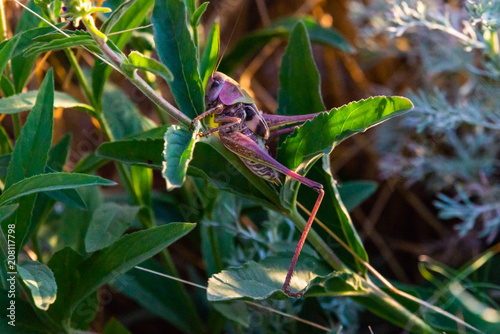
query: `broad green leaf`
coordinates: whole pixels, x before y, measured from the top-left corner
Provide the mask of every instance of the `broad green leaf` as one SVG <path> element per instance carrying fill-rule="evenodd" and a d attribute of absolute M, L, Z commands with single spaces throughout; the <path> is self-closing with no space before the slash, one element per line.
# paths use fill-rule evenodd
<path fill-rule="evenodd" d="M 97 156 L 112 160 L 123 162 L 129 164 L 147 167 L 151 168 L 160 169 L 163 161 L 162 154 L 164 143 L 163 139 L 147 139 L 145 140 L 133 139 L 104 143 L 100 145 L 96 152 Z"/>
<path fill-rule="evenodd" d="M 5 179 L 6 178 L 8 165 L 10 162 L 11 158 L 11 154 L 0 155 L 0 180 L 1 180 L 3 184 Z"/>
<path fill-rule="evenodd" d="M 334 272 L 326 276 L 318 277 L 311 281 L 306 293 L 305 294 L 306 297 L 311 296 L 353 296 L 366 295 L 370 290 L 370 288 L 366 286 L 365 280 L 360 276 L 352 272 L 347 271 L 345 272 Z"/>
<path fill-rule="evenodd" d="M 49 307 L 55 301 L 57 293 L 57 285 L 52 271 L 45 265 L 37 261 L 27 261 L 18 266 L 18 272 L 21 278 L 31 292 L 32 297 L 35 304 L 38 308 L 46 311 Z"/>
<path fill-rule="evenodd" d="M 280 148 L 279 153 L 280 161 L 291 169 L 295 169 L 302 165 L 301 170 L 305 166 L 312 160 L 324 154 L 330 153 L 335 146 L 343 140 L 354 134 L 365 131 L 369 128 L 386 120 L 404 113 L 410 110 L 413 106 L 411 102 L 407 99 L 402 97 L 390 97 L 378 96 L 350 103 L 341 107 L 332 109 L 328 112 L 322 113 L 295 130 L 286 140 Z"/>
<path fill-rule="evenodd" d="M 69 173 L 55 172 L 53 173 L 36 175 L 22 180 L 14 184 L 6 190 L 0 195 L 0 205 L 5 205 L 5 204 L 23 196 L 35 193 L 47 191 L 52 191 L 60 189 L 68 189 L 96 185 L 109 186 L 117 184 L 112 181 L 104 179 L 100 177 L 92 175 L 73 173 Z"/>
<path fill-rule="evenodd" d="M 113 136 L 113 140 L 119 140 L 155 127 L 154 123 L 140 113 L 136 105 L 130 100 L 129 96 L 122 91 L 119 87 L 108 83 L 105 87 L 102 97 L 102 106 L 103 114 L 108 124 Z"/>
<path fill-rule="evenodd" d="M 258 263 L 252 261 L 246 264 L 242 267 L 232 267 L 212 276 L 208 282 L 207 297 L 209 301 L 224 301 L 238 299 L 244 299 L 263 300 L 269 298 L 286 299 L 287 295 L 281 290 L 291 261 L 292 253 L 289 257 L 279 257 L 267 258 Z M 290 284 L 292 292 L 301 291 L 306 288 L 311 280 L 317 276 L 326 275 L 329 271 L 318 260 L 307 256 L 300 257 Z"/>
<path fill-rule="evenodd" d="M 215 302 L 211 305 L 222 315 L 228 319 L 235 322 L 241 324 L 245 328 L 249 328 L 251 323 L 251 313 L 245 303 L 237 300 L 238 301 L 226 302 Z"/>
<path fill-rule="evenodd" d="M 85 237 L 85 243 L 86 251 L 90 253 L 109 246 L 119 239 L 122 235 L 129 227 L 135 218 L 140 208 L 139 207 L 119 205 L 119 204 L 112 202 L 101 204 L 96 210 L 95 210 L 89 225 L 87 233 Z"/>
<path fill-rule="evenodd" d="M 157 61 L 146 56 L 136 51 L 130 53 L 128 58 L 130 63 L 125 63 L 121 65 L 124 70 L 132 71 L 137 69 L 150 72 L 156 75 L 160 76 L 167 81 L 173 81 L 173 76 L 169 69 L 162 64 Z"/>
<path fill-rule="evenodd" d="M 195 146 L 200 137 L 198 135 L 201 128 L 200 122 L 197 122 L 196 129 L 192 132 L 186 130 L 182 127 L 178 125 L 172 125 L 165 134 L 164 141 L 164 149 L 163 153 L 164 159 L 163 164 L 162 175 L 166 182 L 167 192 L 179 187 L 180 187 L 184 184 L 189 163 L 192 159 Z"/>
<path fill-rule="evenodd" d="M 16 36 L 20 36 L 17 44 L 11 55 L 11 59 L 12 58 L 20 56 L 23 58 L 25 50 L 33 45 L 33 40 L 40 36 L 47 35 L 51 33 L 57 33 L 53 27 L 43 27 L 39 28 L 33 28 L 27 29 L 17 33 Z M 5 48 L 8 44 L 10 40 L 0 43 L 0 49 Z M 60 28 L 64 26 L 67 23 L 61 23 L 57 25 Z"/>
<path fill-rule="evenodd" d="M 210 30 L 206 41 L 204 50 L 200 62 L 200 74 L 202 78 L 203 87 L 205 89 L 209 78 L 212 73 L 213 69 L 215 69 L 217 58 L 219 52 L 220 38 L 220 25 L 217 19 L 212 25 Z"/>
<path fill-rule="evenodd" d="M 0 128 L 0 155 L 4 155 L 9 154 L 12 152 L 12 147 L 10 139 L 4 128 L 1 125 Z"/>
<path fill-rule="evenodd" d="M 12 55 L 19 40 L 20 36 L 21 35 L 17 35 L 7 41 L 0 49 L 0 76 L 1 76 Z"/>
<path fill-rule="evenodd" d="M 154 2 L 154 0 L 136 0 L 124 2 L 112 13 L 110 17 L 103 25 L 100 29 L 108 36 L 109 40 L 115 44 L 117 48 L 122 49 L 130 39 L 133 33 L 132 29 L 140 26 L 149 15 Z M 100 101 L 104 87 L 112 70 L 109 66 L 98 59 L 96 59 L 92 74 L 92 88 L 96 101 Z M 118 33 L 112 35 L 112 33 Z"/>
<path fill-rule="evenodd" d="M 277 114 L 286 115 L 299 115 L 324 111 L 325 109 L 320 92 L 320 78 L 313 58 L 312 51 L 307 32 L 306 27 L 303 22 L 299 21 L 295 26 L 290 36 L 289 42 L 283 57 L 280 72 L 280 81 L 281 87 L 279 93 Z"/>
<path fill-rule="evenodd" d="M 165 66 L 171 70 L 174 77 L 173 81 L 168 82 L 170 88 L 177 104 L 182 112 L 189 117 L 193 118 L 204 111 L 204 95 L 203 88 L 198 69 L 198 60 L 197 51 L 188 26 L 186 14 L 186 8 L 183 0 L 156 0 L 151 21 L 153 24 L 156 46 L 160 59 Z"/>
<path fill-rule="evenodd" d="M 303 21 L 307 28 L 308 33 L 312 42 L 331 46 L 345 52 L 353 53 L 354 49 L 336 29 L 323 27 L 312 17 L 307 16 L 305 17 L 290 17 L 278 20 L 274 22 L 268 27 L 249 34 L 239 40 L 227 55 L 226 55 L 221 63 L 220 70 L 226 73 L 231 73 L 241 63 L 255 52 L 261 49 L 274 38 L 286 38 L 289 36 L 297 22 Z"/>
<path fill-rule="evenodd" d="M 133 334 L 129 331 L 128 331 L 126 327 L 120 323 L 117 319 L 113 317 L 107 322 L 103 332 L 105 334 Z"/>
<path fill-rule="evenodd" d="M 71 307 L 72 309 L 82 301 L 86 297 L 96 290 L 102 285 L 107 283 L 112 279 L 126 272 L 147 259 L 155 255 L 165 248 L 191 231 L 195 226 L 195 224 L 181 223 L 171 223 L 160 227 L 152 228 L 129 234 L 125 236 L 110 246 L 95 253 L 79 265 L 76 273 L 80 278 L 75 283 L 74 290 L 71 294 Z"/>
<path fill-rule="evenodd" d="M 68 30 L 63 30 L 66 35 L 64 35 L 58 31 L 39 36 L 33 39 L 31 45 L 24 50 L 24 56 L 27 57 L 35 56 L 46 52 L 77 47 L 84 47 L 95 53 L 101 54 L 99 47 L 88 32 L 79 30 L 74 31 Z"/>
<path fill-rule="evenodd" d="M 345 182 L 338 187 L 338 191 L 347 211 L 351 211 L 358 206 L 365 200 L 373 194 L 377 188 L 377 183 L 372 181 L 348 181 L 350 182 Z"/>
<path fill-rule="evenodd" d="M 30 112 L 17 140 L 9 164 L 5 181 L 5 188 L 0 198 L 7 198 L 6 194 L 10 193 L 10 196 L 18 196 L 17 190 L 11 191 L 15 184 L 20 184 L 24 179 L 35 175 L 44 173 L 46 163 L 52 140 L 53 118 L 54 90 L 53 73 L 51 68 L 47 73 L 39 89 L 35 104 Z M 23 197 L 19 201 L 19 208 L 14 216 L 11 216 L 8 221 L 16 224 L 16 254 L 19 254 L 29 229 L 31 222 L 32 213 L 35 201 L 35 195 Z"/>
<path fill-rule="evenodd" d="M 114 288 L 122 291 L 128 297 L 135 301 L 142 307 L 149 312 L 165 320 L 183 332 L 188 333 L 201 333 L 203 330 L 200 324 L 190 317 L 190 306 L 182 295 L 182 290 L 179 289 L 175 281 L 166 278 L 153 273 L 134 268 L 129 272 L 119 277 L 111 283 Z M 151 270 L 159 273 L 166 274 L 165 269 L 154 260 L 151 259 L 139 264 L 139 267 Z M 159 285 L 163 289 L 156 289 Z"/>
<path fill-rule="evenodd" d="M 13 214 L 17 209 L 19 205 L 19 204 L 15 203 L 17 204 L 13 204 L 0 207 L 0 222 L 1 222 Z"/>
<path fill-rule="evenodd" d="M 39 91 L 34 90 L 0 99 L 0 113 L 5 114 L 11 114 L 18 113 L 23 111 L 30 110 L 34 107 Z M 72 96 L 62 92 L 54 92 L 54 102 L 53 107 L 72 108 L 78 109 L 90 114 L 93 115 L 94 109 L 88 105 L 80 102 Z"/>

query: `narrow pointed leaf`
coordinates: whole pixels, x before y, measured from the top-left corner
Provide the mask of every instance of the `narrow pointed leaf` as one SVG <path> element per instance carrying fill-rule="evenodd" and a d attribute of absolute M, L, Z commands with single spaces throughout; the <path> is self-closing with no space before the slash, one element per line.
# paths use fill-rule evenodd
<path fill-rule="evenodd" d="M 322 113 L 295 130 L 286 140 L 279 150 L 279 160 L 291 169 L 295 169 L 301 165 L 305 165 L 322 154 L 329 154 L 335 146 L 343 140 L 356 133 L 363 132 L 369 128 L 391 118 L 402 114 L 410 110 L 413 106 L 411 102 L 407 99 L 402 97 L 390 97 L 378 96 L 356 102 L 352 102 L 339 108 L 334 108 L 328 112 Z"/>
<path fill-rule="evenodd" d="M 177 125 L 173 125 L 166 131 L 164 139 L 165 141 L 163 153 L 164 157 L 162 175 L 166 182 L 167 191 L 169 191 L 182 186 L 186 178 L 186 174 L 188 166 L 193 157 L 193 154 L 196 143 L 199 139 L 198 133 L 201 127 L 201 125 L 198 121 L 196 129 L 192 132 L 186 130 L 182 127 Z"/>
<path fill-rule="evenodd" d="M 5 114 L 13 114 L 32 109 L 34 107 L 39 91 L 34 90 L 0 99 L 0 113 Z M 73 97 L 63 92 L 54 92 L 54 107 L 69 108 L 78 109 L 90 114 L 94 113 L 94 109 L 90 106 L 79 101 Z"/>
<path fill-rule="evenodd" d="M 0 222 L 1 222 L 13 214 L 17 209 L 19 205 L 19 204 L 16 203 L 16 204 L 7 205 L 3 206 L 0 207 Z"/>
<path fill-rule="evenodd" d="M 0 128 L 0 156 L 10 154 L 12 151 L 12 145 L 9 137 L 7 133 L 3 127 L 1 125 Z"/>
<path fill-rule="evenodd" d="M 147 139 L 143 140 L 139 139 L 127 139 L 129 140 L 124 140 L 106 143 L 101 144 L 96 152 L 97 156 L 134 165 L 142 166 L 157 169 L 161 169 L 163 160 L 162 153 L 164 146 L 164 139 Z"/>
<path fill-rule="evenodd" d="M 21 35 L 17 35 L 7 41 L 0 49 L 0 76 L 1 76 L 8 62 L 11 58 L 12 55 L 19 40 L 20 36 Z"/>
<path fill-rule="evenodd" d="M 0 197 L 7 198 L 6 193 L 10 193 L 10 196 L 16 197 L 18 194 L 16 190 L 10 190 L 14 185 L 24 181 L 23 179 L 39 174 L 44 173 L 46 163 L 52 140 L 53 118 L 54 90 L 53 73 L 51 68 L 47 73 L 39 89 L 33 109 L 31 110 L 16 142 L 7 171 L 4 191 Z M 8 221 L 16 224 L 16 255 L 22 247 L 30 226 L 31 222 L 32 213 L 35 201 L 35 195 L 23 197 L 19 201 L 19 207 L 14 216 L 10 217 Z"/>
<path fill-rule="evenodd" d="M 286 38 L 289 36 L 297 22 L 302 21 L 306 25 L 308 33 L 312 42 L 327 45 L 346 52 L 353 53 L 354 49 L 337 30 L 330 28 L 326 28 L 322 26 L 312 17 L 308 16 L 302 17 L 291 17 L 277 20 L 268 27 L 249 34 L 240 39 L 225 57 L 221 63 L 220 70 L 226 73 L 231 73 L 237 66 L 254 53 L 262 48 L 274 38 Z"/>
<path fill-rule="evenodd" d="M 203 88 L 198 69 L 198 60 L 197 51 L 188 26 L 185 4 L 183 0 L 156 0 L 153 12 L 152 20 L 157 51 L 163 64 L 173 72 L 174 80 L 169 82 L 169 86 L 174 96 L 176 102 L 182 112 L 189 117 L 193 118 L 204 111 L 204 97 Z"/>
<path fill-rule="evenodd" d="M 252 261 L 241 267 L 232 267 L 212 276 L 209 280 L 208 284 L 207 297 L 209 301 L 224 301 L 238 299 L 244 299 L 263 300 L 269 298 L 286 299 L 287 295 L 281 290 L 287 273 L 291 258 L 291 253 L 290 258 L 286 257 L 281 257 L 267 258 L 259 263 Z M 329 271 L 317 259 L 306 256 L 300 256 L 298 263 L 291 281 L 291 290 L 294 292 L 301 291 L 306 288 L 311 280 L 318 275 L 326 275 Z"/>
<path fill-rule="evenodd" d="M 47 191 L 52 191 L 60 189 L 66 189 L 97 185 L 108 186 L 115 185 L 116 183 L 97 176 L 84 174 L 55 172 L 55 173 L 36 175 L 22 180 L 14 184 L 6 190 L 0 195 L 0 205 L 3 205 L 16 199 L 31 194 Z"/>
<path fill-rule="evenodd" d="M 196 9 L 191 17 L 191 24 L 194 28 L 198 27 L 199 24 L 202 16 L 205 12 L 208 6 L 209 2 L 204 2 Z"/>
<path fill-rule="evenodd" d="M 37 261 L 27 261 L 18 266 L 18 272 L 22 280 L 26 284 L 30 291 L 35 304 L 38 308 L 46 311 L 49 307 L 55 301 L 57 293 L 57 285 L 52 271 L 45 265 Z"/>
<path fill-rule="evenodd" d="M 200 62 L 200 73 L 202 80 L 204 89 L 206 87 L 207 83 L 210 76 L 215 66 L 219 52 L 220 38 L 220 25 L 217 19 L 213 24 L 209 32 L 205 46 Z"/>
<path fill-rule="evenodd" d="M 32 108 L 18 138 L 8 167 L 5 188 L 7 189 L 14 183 L 18 182 L 24 178 L 43 173 L 45 168 L 48 154 L 52 140 L 53 116 L 54 94 L 53 72 L 50 69 L 40 87 L 39 91 L 32 95 L 35 100 L 28 109 Z M 3 101 L 10 98 L 0 100 Z M 0 112 L 4 113 L 4 109 Z"/>
<path fill-rule="evenodd" d="M 125 63 L 121 66 L 126 70 L 131 71 L 138 69 L 143 71 L 147 71 L 160 76 L 167 81 L 173 81 L 173 76 L 169 69 L 162 64 L 155 60 L 147 57 L 136 51 L 130 53 L 128 58 L 130 63 Z"/>
<path fill-rule="evenodd" d="M 137 232 L 126 235 L 110 246 L 106 248 L 96 252 L 79 266 L 78 271 L 81 278 L 78 282 L 72 295 L 73 305 L 74 307 L 92 292 L 97 290 L 102 285 L 108 282 L 113 278 L 118 276 L 126 272 L 147 259 L 155 255 L 165 248 L 191 231 L 197 225 L 186 223 L 171 223 L 166 225 Z"/>
<path fill-rule="evenodd" d="M 128 229 L 139 211 L 140 207 L 120 205 L 111 201 L 110 203 L 105 203 L 98 207 L 94 212 L 85 237 L 85 243 L 86 251 L 90 253 L 109 246 L 120 238 L 124 232 Z"/>
<path fill-rule="evenodd" d="M 73 31 L 64 29 L 65 35 L 58 31 L 39 36 L 33 39 L 31 45 L 25 49 L 23 53 L 25 57 L 37 56 L 41 53 L 75 47 L 84 47 L 94 52 L 99 54 L 101 53 L 97 44 L 88 32 L 80 30 Z"/>
<path fill-rule="evenodd" d="M 313 113 L 325 111 L 325 109 L 320 92 L 320 78 L 313 57 L 310 43 L 305 24 L 299 21 L 295 26 L 290 36 L 289 42 L 282 60 L 280 75 L 280 81 L 281 87 L 279 93 L 277 114 L 286 115 L 297 115 Z"/>

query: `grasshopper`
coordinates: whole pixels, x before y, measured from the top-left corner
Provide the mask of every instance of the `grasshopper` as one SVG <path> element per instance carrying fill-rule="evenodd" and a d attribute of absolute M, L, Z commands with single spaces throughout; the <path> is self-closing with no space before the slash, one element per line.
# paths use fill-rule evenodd
<path fill-rule="evenodd" d="M 318 193 L 317 199 L 297 246 L 285 279 L 282 289 L 286 294 L 292 297 L 301 297 L 302 293 L 294 293 L 290 291 L 290 282 L 300 253 L 316 214 L 324 195 L 323 185 L 293 172 L 270 156 L 266 142 L 269 138 L 293 131 L 297 126 L 279 130 L 281 126 L 304 122 L 315 117 L 319 113 L 296 116 L 284 116 L 265 114 L 257 108 L 254 99 L 234 80 L 221 72 L 214 72 L 208 81 L 205 97 L 206 111 L 192 121 L 191 127 L 197 122 L 209 116 L 208 130 L 197 134 L 202 137 L 213 134 L 217 136 L 221 142 L 227 149 L 236 154 L 251 171 L 258 176 L 274 184 L 281 184 L 278 172 L 290 177 L 311 188 Z"/>

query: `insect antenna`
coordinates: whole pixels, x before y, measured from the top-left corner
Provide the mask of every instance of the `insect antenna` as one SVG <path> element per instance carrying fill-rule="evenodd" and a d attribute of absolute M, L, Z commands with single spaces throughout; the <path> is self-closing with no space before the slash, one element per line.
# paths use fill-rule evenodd
<path fill-rule="evenodd" d="M 222 60 L 225 53 L 226 52 L 234 33 L 235 32 L 237 23 L 238 23 L 241 16 L 243 6 L 240 5 L 240 7 L 238 11 L 238 15 L 229 37 L 228 41 L 225 46 L 224 49 L 220 55 L 219 59 L 214 66 L 212 73 L 212 77 L 217 70 L 220 65 Z M 219 43 L 218 48 L 218 49 L 220 53 L 220 37 L 218 43 Z M 216 8 L 215 6 L 216 13 L 217 12 L 218 12 Z"/>

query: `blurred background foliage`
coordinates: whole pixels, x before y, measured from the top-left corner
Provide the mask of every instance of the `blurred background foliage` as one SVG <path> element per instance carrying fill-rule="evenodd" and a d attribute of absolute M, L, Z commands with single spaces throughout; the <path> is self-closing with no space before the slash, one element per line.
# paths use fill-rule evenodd
<path fill-rule="evenodd" d="M 328 108 L 375 95 L 402 95 L 410 97 L 415 106 L 414 111 L 366 133 L 351 137 L 331 154 L 331 171 L 341 185 L 352 180 L 373 180 L 379 184 L 373 196 L 351 212 L 373 265 L 387 278 L 406 284 L 422 285 L 427 282 L 438 285 L 455 273 L 450 268 L 460 268 L 499 241 L 500 215 L 500 61 L 498 31 L 500 1 L 428 1 L 338 0 L 280 1 L 214 0 L 209 6 L 200 26 L 206 34 L 216 17 L 220 22 L 221 49 L 225 50 L 220 69 L 229 71 L 256 99 L 258 106 L 266 112 L 274 112 L 277 108 L 280 63 L 286 46 L 284 38 L 270 39 L 241 64 L 230 63 L 238 56 L 238 42 L 281 18 L 309 15 L 325 27 L 331 27 L 339 31 L 355 50 L 338 50 L 315 43 L 312 50 L 320 73 L 323 101 Z M 295 230 L 293 224 L 280 216 L 263 210 L 257 211 L 253 205 L 242 199 L 223 193 L 220 207 L 206 197 L 188 207 L 178 207 L 176 198 L 186 196 L 182 189 L 166 194 L 161 174 L 154 170 L 152 202 L 158 221 L 196 220 L 200 208 L 212 205 L 222 224 L 204 220 L 202 229 L 214 228 L 216 237 L 227 235 L 235 238 L 234 243 L 227 244 L 223 257 L 226 265 L 241 265 L 250 259 L 260 259 L 286 248 Z M 402 331 L 364 311 L 349 299 L 320 298 L 290 303 L 282 301 L 268 302 L 270 306 L 321 321 L 332 319 L 344 327 L 343 333 L 367 332 L 368 324 L 377 333 L 398 333 Z M 109 318 L 116 317 L 129 328 L 151 333 L 177 332 L 149 308 L 149 313 L 137 305 L 138 295 L 145 292 L 138 288 L 121 294 L 115 293 L 112 301 L 100 309 L 93 324 L 94 330 L 100 331 Z M 71 172 L 81 159 L 96 149 L 104 140 L 98 124 L 83 113 L 71 113 L 55 110 L 54 141 L 58 141 L 68 132 L 73 133 L 70 155 L 64 169 Z M 103 93 L 103 102 L 111 112 L 105 116 L 118 125 L 121 118 L 140 110 L 141 114 L 159 123 L 164 121 L 151 102 L 119 74 L 113 73 Z M 202 275 L 215 273 L 220 264 L 201 261 L 200 253 L 207 253 L 206 244 L 194 244 L 199 240 L 189 236 L 168 248 L 182 275 L 196 282 L 206 282 Z M 54 67 L 56 90 L 69 92 L 80 100 L 85 100 L 63 51 L 47 53 L 35 60 L 35 72 L 28 80 L 29 90 L 38 88 L 46 69 Z M 251 310 L 248 320 L 251 325 L 247 332 L 302 332 L 291 319 Z M 476 273 L 477 282 L 467 280 L 466 285 L 473 290 L 489 284 L 498 297 L 498 258 Z M 154 49 L 151 28 L 133 32 L 126 48 L 147 53 Z M 22 19 L 30 20 L 12 0 L 4 3 L 9 30 Z M 88 77 L 95 58 L 78 48 L 75 52 Z M 113 164 L 105 164 L 97 172 L 106 179 L 119 180 Z M 125 133 L 132 134 L 153 127 L 145 118 L 141 118 Z M 141 286 L 137 281 L 152 279 L 136 274 L 135 281 L 122 276 L 114 285 Z M 56 209 L 53 213 L 55 222 L 66 220 L 73 213 Z M 99 197 L 92 190 L 81 193 L 89 199 L 89 211 Z M 115 188 L 102 194 L 108 198 L 123 198 L 123 193 Z M 173 100 L 166 85 L 160 80 L 159 88 L 166 99 Z M 12 133 L 11 118 L 2 116 L 2 126 Z M 194 178 L 189 186 L 195 190 L 208 186 Z M 103 4 L 116 7 L 121 1 L 111 0 Z M 119 125 L 115 137 L 124 138 Z M 205 303 L 203 293 L 198 293 L 200 303 Z M 165 282 L 155 280 L 158 289 Z M 428 274 L 438 270 L 443 276 Z"/>

